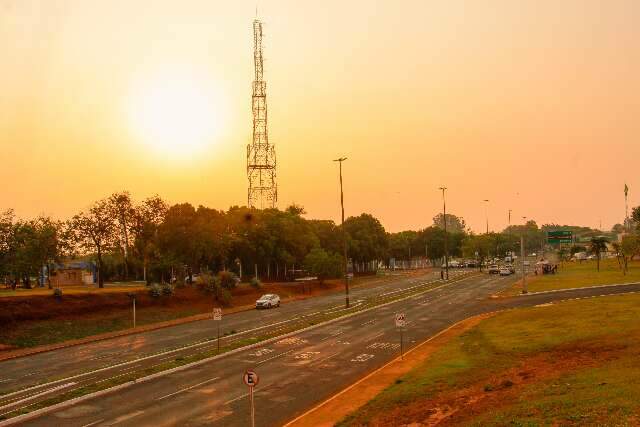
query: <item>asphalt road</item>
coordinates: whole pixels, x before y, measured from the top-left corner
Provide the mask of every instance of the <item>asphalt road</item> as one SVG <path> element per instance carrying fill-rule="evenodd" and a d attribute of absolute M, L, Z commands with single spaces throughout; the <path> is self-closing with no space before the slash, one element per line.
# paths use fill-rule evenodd
<path fill-rule="evenodd" d="M 180 358 L 217 348 L 216 338 L 218 323 L 210 319 L 152 331 L 145 332 L 0 362 L 0 401 L 0 414 L 7 413 L 16 409 L 84 386 Z M 328 315 L 338 315 L 344 308 L 344 294 L 334 293 L 303 300 L 293 301 L 273 310 L 253 310 L 226 315 L 220 325 L 221 345 L 304 325 L 313 320 L 320 321 Z M 396 276 L 382 280 L 377 283 L 352 289 L 351 294 L 352 305 L 358 306 L 375 299 L 399 295 L 439 284 L 439 274 L 430 273 L 419 277 Z M 464 272 L 456 271 L 452 278 Z"/>
<path fill-rule="evenodd" d="M 261 377 L 255 393 L 256 426 L 273 426 L 282 424 L 327 398 L 398 355 L 399 349 L 399 335 L 394 325 L 394 313 L 404 311 L 409 322 L 404 335 L 407 348 L 428 338 L 457 321 L 473 315 L 505 308 L 536 305 L 559 300 L 628 292 L 640 292 L 640 285 L 574 290 L 509 298 L 492 299 L 487 297 L 512 283 L 513 279 L 482 275 L 447 284 L 419 295 L 305 331 L 261 347 L 242 351 L 172 374 L 139 384 L 44 415 L 25 424 L 36 426 L 107 426 L 111 425 L 134 426 L 197 426 L 201 425 L 250 426 L 247 388 L 242 382 L 242 373 L 249 368 L 255 369 Z"/>

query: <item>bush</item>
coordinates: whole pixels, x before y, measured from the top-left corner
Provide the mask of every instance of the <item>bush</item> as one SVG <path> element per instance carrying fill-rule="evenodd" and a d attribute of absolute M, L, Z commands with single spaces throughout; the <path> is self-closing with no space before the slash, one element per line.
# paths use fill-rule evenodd
<path fill-rule="evenodd" d="M 214 276 L 209 273 L 202 273 L 196 282 L 196 288 L 202 292 L 209 294 L 217 294 L 218 288 L 220 287 L 218 278 Z"/>
<path fill-rule="evenodd" d="M 63 292 L 61 288 L 55 288 L 53 291 L 53 295 L 54 297 L 59 299 L 62 298 L 63 294 Z"/>
<path fill-rule="evenodd" d="M 162 291 L 161 287 L 157 284 L 153 283 L 149 288 L 148 292 L 150 296 L 154 298 L 158 298 L 162 295 Z"/>
<path fill-rule="evenodd" d="M 231 304 L 232 298 L 231 292 L 227 289 L 222 288 L 220 292 L 219 297 L 218 299 L 221 304 L 225 306 L 229 306 Z"/>
<path fill-rule="evenodd" d="M 220 286 L 224 289 L 229 290 L 234 289 L 239 281 L 238 277 L 232 272 L 228 271 L 222 271 L 218 273 L 217 280 L 218 278 Z"/>
<path fill-rule="evenodd" d="M 162 294 L 166 296 L 169 296 L 173 295 L 174 291 L 174 287 L 169 284 L 163 284 L 161 290 L 162 290 Z"/>
<path fill-rule="evenodd" d="M 262 286 L 262 282 L 257 278 L 253 278 L 250 282 L 250 284 L 253 288 L 258 289 L 260 289 Z"/>

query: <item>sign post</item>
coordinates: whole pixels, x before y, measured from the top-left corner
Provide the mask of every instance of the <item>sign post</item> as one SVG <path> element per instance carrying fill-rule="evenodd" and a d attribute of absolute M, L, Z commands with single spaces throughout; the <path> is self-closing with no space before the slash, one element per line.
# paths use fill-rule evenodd
<path fill-rule="evenodd" d="M 401 360 L 403 360 L 403 332 L 404 328 L 406 325 L 406 317 L 405 313 L 396 313 L 395 316 L 395 325 L 400 331 L 400 346 Z"/>
<path fill-rule="evenodd" d="M 134 293 L 130 293 L 127 295 L 131 298 L 132 302 L 132 307 L 133 327 L 135 330 L 136 326 L 136 294 Z"/>
<path fill-rule="evenodd" d="M 217 327 L 217 352 L 219 355 L 220 349 L 220 324 L 222 320 L 222 309 L 217 307 L 213 309 L 213 320 L 216 321 Z"/>
<path fill-rule="evenodd" d="M 259 380 L 259 376 L 255 371 L 251 370 L 246 370 L 243 376 L 243 382 L 249 387 L 250 407 L 251 427 L 255 427 L 255 415 L 254 400 L 253 395 L 254 387 L 258 384 Z"/>

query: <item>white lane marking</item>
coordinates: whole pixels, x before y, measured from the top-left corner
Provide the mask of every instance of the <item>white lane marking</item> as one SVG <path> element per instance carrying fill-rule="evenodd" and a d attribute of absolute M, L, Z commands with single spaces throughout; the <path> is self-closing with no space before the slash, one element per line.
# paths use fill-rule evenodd
<path fill-rule="evenodd" d="M 306 352 L 300 353 L 294 356 L 295 359 L 298 360 L 306 360 L 310 359 L 314 356 L 318 354 L 320 354 L 320 352 L 314 351 L 310 351 Z"/>
<path fill-rule="evenodd" d="M 355 357 L 356 358 L 351 359 L 351 362 L 364 362 L 374 357 L 374 355 L 370 354 L 361 354 Z"/>
<path fill-rule="evenodd" d="M 140 415 L 144 413 L 143 409 L 135 412 L 118 417 L 109 424 L 107 425 L 115 425 L 119 423 L 130 419 Z"/>
<path fill-rule="evenodd" d="M 103 421 L 104 421 L 104 419 L 100 419 L 100 420 L 95 421 L 88 424 L 86 424 L 83 426 L 81 427 L 89 427 L 97 424 Z"/>
<path fill-rule="evenodd" d="M 241 395 L 224 403 L 224 405 L 227 405 L 248 396 L 248 393 Z"/>
<path fill-rule="evenodd" d="M 256 365 L 260 365 L 269 361 L 285 355 L 290 353 L 294 351 L 296 349 L 291 349 L 291 350 L 279 354 L 267 359 L 265 359 L 257 363 L 256 364 Z"/>
<path fill-rule="evenodd" d="M 268 348 L 263 348 L 249 354 L 249 356 L 257 357 L 261 357 L 267 354 L 269 354 L 275 351 L 275 350 Z"/>
<path fill-rule="evenodd" d="M 13 407 L 20 404 L 34 399 L 41 396 L 63 389 L 76 385 L 76 382 L 71 382 L 64 384 L 32 395 L 16 401 L 14 401 L 3 406 L 0 406 L 0 411 L 9 408 Z"/>
<path fill-rule="evenodd" d="M 219 379 L 219 377 L 215 377 L 191 386 L 185 388 L 177 391 L 158 398 L 156 400 L 158 401 L 179 394 L 193 389 L 200 386 L 214 381 L 218 379 Z"/>

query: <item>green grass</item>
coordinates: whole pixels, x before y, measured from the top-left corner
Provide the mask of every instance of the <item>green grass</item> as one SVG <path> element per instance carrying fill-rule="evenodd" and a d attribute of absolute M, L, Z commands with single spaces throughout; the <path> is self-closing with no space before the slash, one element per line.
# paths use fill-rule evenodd
<path fill-rule="evenodd" d="M 629 262 L 629 270 L 625 276 L 614 258 L 601 261 L 600 270 L 598 273 L 596 261 L 570 262 L 565 262 L 559 266 L 558 273 L 554 275 L 531 276 L 527 283 L 528 292 L 534 292 L 601 285 L 625 283 L 640 282 L 640 261 Z M 514 295 L 521 292 L 521 284 L 519 283 L 503 293 L 506 295 Z"/>
<path fill-rule="evenodd" d="M 636 344 L 640 338 L 640 325 L 637 320 L 640 309 L 640 295 L 626 295 L 565 302 L 549 306 L 512 310 L 483 321 L 475 327 L 444 345 L 428 360 L 397 381 L 363 407 L 340 422 L 340 426 L 369 425 L 392 425 L 396 423 L 423 422 L 424 418 L 413 420 L 390 418 L 410 408 L 429 408 L 429 401 L 442 399 L 464 390 L 478 390 L 482 393 L 494 393 L 502 387 L 497 379 L 516 369 L 526 369 L 529 360 L 542 360 L 553 368 L 557 362 L 567 362 L 567 358 L 590 355 L 592 363 L 584 365 L 579 358 L 571 369 L 552 371 L 550 376 L 541 375 L 523 383 L 518 393 L 465 420 L 462 424 L 487 425 L 599 425 L 636 425 L 640 418 L 640 352 Z M 611 352 L 599 354 L 603 350 Z"/>
<path fill-rule="evenodd" d="M 6 344 L 20 348 L 51 344 L 109 332 L 119 331 L 132 327 L 132 317 L 130 312 L 122 313 L 115 315 L 106 315 L 99 317 L 93 316 L 86 318 L 80 318 L 65 320 L 46 320 L 17 323 L 0 331 L 0 342 Z M 188 309 L 182 310 L 144 309 L 138 310 L 136 324 L 139 326 L 182 318 L 198 314 L 197 310 Z"/>

